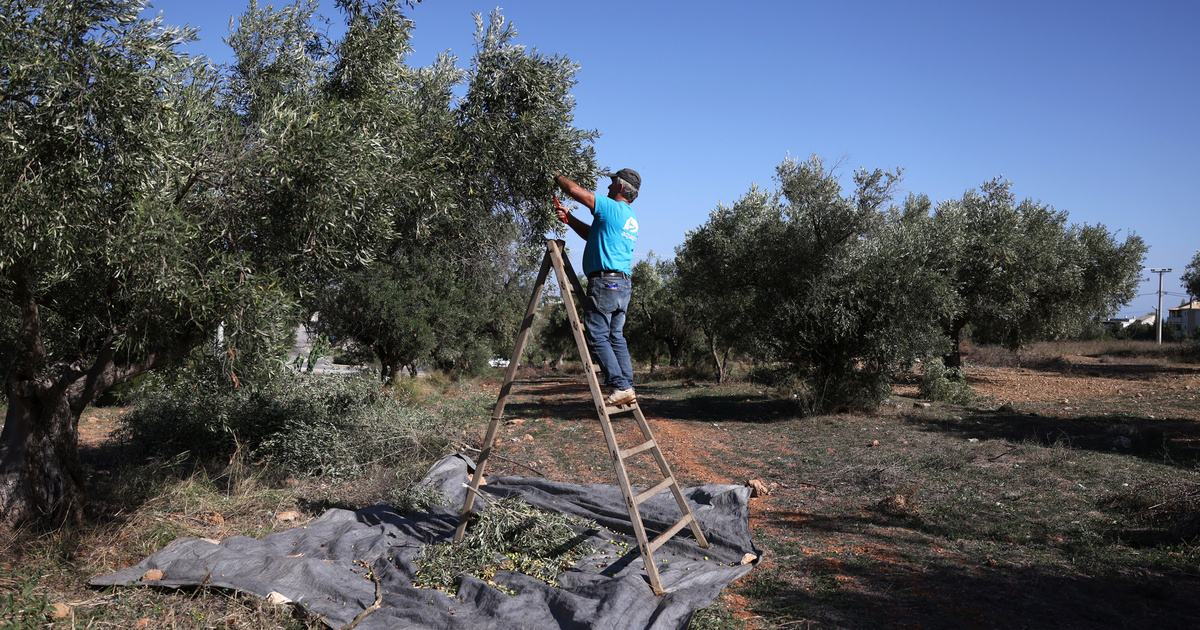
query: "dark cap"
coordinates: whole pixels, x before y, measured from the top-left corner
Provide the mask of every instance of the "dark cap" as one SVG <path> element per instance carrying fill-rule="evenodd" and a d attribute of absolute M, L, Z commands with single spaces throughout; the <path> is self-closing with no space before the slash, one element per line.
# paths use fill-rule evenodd
<path fill-rule="evenodd" d="M 606 176 L 617 178 L 621 179 L 633 186 L 636 189 L 640 189 L 641 178 L 637 171 L 632 169 L 624 168 L 614 173 L 607 173 Z"/>

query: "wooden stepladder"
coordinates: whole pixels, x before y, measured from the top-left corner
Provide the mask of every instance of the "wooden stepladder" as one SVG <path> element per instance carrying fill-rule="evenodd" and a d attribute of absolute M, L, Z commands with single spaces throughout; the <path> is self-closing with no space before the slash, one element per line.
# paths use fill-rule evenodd
<path fill-rule="evenodd" d="M 547 240 L 547 250 L 529 302 L 483 443 L 455 533 L 454 543 L 462 542 L 468 518 L 484 474 L 484 467 L 493 447 L 503 413 L 549 271 L 553 267 L 605 438 L 653 592 L 657 595 L 664 593 L 652 552 L 688 525 L 701 548 L 708 548 L 708 543 L 637 402 L 617 407 L 606 407 L 597 374 L 599 367 L 594 364 L 584 338 L 584 329 L 571 294 L 585 295 L 568 259 L 563 256 L 564 240 Z M 670 489 L 683 515 L 677 522 L 652 540 L 648 539 L 638 506 L 666 489 Z M 662 482 L 636 494 L 629 482 L 625 460 L 647 451 L 652 454 L 663 476 Z M 631 411 L 645 440 L 641 443 L 626 449 L 620 448 L 610 421 L 610 416 Z"/>

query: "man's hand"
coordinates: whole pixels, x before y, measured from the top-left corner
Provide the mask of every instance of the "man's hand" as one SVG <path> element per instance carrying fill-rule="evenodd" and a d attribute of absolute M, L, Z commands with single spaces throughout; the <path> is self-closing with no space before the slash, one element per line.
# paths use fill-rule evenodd
<path fill-rule="evenodd" d="M 556 196 L 553 197 L 555 210 L 559 219 L 585 240 L 588 238 L 590 231 L 590 226 L 584 223 L 577 218 L 573 217 L 570 211 L 561 204 Z"/>
<path fill-rule="evenodd" d="M 565 224 L 569 224 L 570 211 L 561 205 L 556 195 L 553 199 L 557 216 Z"/>
<path fill-rule="evenodd" d="M 590 212 L 595 210 L 595 195 L 590 191 L 584 189 L 569 178 L 556 171 L 554 173 L 555 185 L 570 197 L 587 208 Z"/>

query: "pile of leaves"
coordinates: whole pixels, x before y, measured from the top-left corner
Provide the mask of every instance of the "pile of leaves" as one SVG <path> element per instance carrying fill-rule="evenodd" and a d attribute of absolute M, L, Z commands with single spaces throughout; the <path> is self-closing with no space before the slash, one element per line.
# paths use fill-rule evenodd
<path fill-rule="evenodd" d="M 543 512 L 514 497 L 491 505 L 487 510 L 473 515 L 462 544 L 444 543 L 426 545 L 416 561 L 420 568 L 414 585 L 423 588 L 435 588 L 456 596 L 462 573 L 470 574 L 500 589 L 506 590 L 492 580 L 497 570 L 515 571 L 534 577 L 552 585 L 557 585 L 557 575 L 594 551 L 581 532 L 600 527 L 593 521 L 570 516 Z"/>

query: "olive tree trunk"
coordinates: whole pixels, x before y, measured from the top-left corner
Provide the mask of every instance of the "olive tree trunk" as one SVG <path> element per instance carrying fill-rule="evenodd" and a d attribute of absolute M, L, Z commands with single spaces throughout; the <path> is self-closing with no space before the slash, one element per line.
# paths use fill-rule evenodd
<path fill-rule="evenodd" d="M 714 374 L 718 384 L 723 384 L 727 378 L 727 363 L 731 350 L 729 347 L 719 348 L 717 341 L 716 334 L 706 332 L 706 336 L 709 343 L 709 348 L 713 366 Z"/>
<path fill-rule="evenodd" d="M 943 363 L 946 367 L 953 368 L 961 368 L 962 364 L 961 341 L 962 333 L 968 322 L 968 319 L 960 318 L 952 322 L 948 328 L 948 334 L 952 343 L 950 352 L 943 359 Z"/>
<path fill-rule="evenodd" d="M 84 383 L 79 379 L 61 379 L 56 382 L 38 382 L 22 381 L 11 377 L 5 382 L 8 407 L 3 430 L 0 434 L 0 520 L 12 525 L 33 521 L 55 525 L 80 522 L 84 475 L 78 449 L 78 421 L 86 403 L 83 399 Z"/>
<path fill-rule="evenodd" d="M 0 433 L 0 525 L 17 526 L 30 522 L 53 526 L 79 523 L 82 519 L 82 502 L 85 478 L 79 453 L 78 424 L 82 412 L 91 401 L 112 387 L 165 364 L 175 353 L 168 351 L 146 355 L 141 362 L 131 365 L 119 366 L 114 363 L 114 350 L 109 348 L 100 352 L 96 361 L 87 369 L 77 364 L 55 363 L 31 375 L 30 370 L 18 368 L 9 371 L 5 379 L 7 410 L 3 429 Z M 198 336 L 181 341 L 174 350 L 181 353 L 193 346 Z M 41 351 L 35 337 L 29 346 Z"/>

